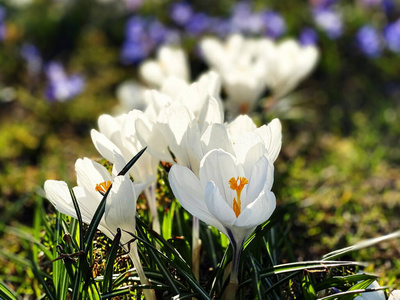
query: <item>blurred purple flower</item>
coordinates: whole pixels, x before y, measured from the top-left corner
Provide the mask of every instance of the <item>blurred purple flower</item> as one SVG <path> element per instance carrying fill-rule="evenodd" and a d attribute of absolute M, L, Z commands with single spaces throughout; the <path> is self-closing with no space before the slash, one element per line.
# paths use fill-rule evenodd
<path fill-rule="evenodd" d="M 65 73 L 63 66 L 59 63 L 55 62 L 51 62 L 46 66 L 45 71 L 48 82 L 45 91 L 46 98 L 51 101 L 64 102 L 74 97 L 82 92 L 84 88 L 85 83 L 83 77 L 77 74 L 69 76 Z"/>
<path fill-rule="evenodd" d="M 274 38 L 278 38 L 283 35 L 286 31 L 286 26 L 285 21 L 279 13 L 271 11 L 267 11 L 262 14 L 262 18 L 265 28 L 265 32 L 268 37 Z"/>
<path fill-rule="evenodd" d="M 190 34 L 190 35 L 197 36 L 201 34 L 206 32 L 209 28 L 211 18 L 207 14 L 203 13 L 195 13 L 189 21 L 185 24 L 185 28 L 186 32 Z"/>
<path fill-rule="evenodd" d="M 327 35 L 330 39 L 335 39 L 341 36 L 343 29 L 342 16 L 337 12 L 331 9 L 325 8 L 318 8 L 313 10 L 313 14 L 314 20 L 318 27 L 325 31 Z"/>
<path fill-rule="evenodd" d="M 22 47 L 20 53 L 23 59 L 26 61 L 27 65 L 28 73 L 33 76 L 34 76 L 40 73 L 42 66 L 42 58 L 39 49 L 34 45 L 29 43 L 25 43 Z"/>
<path fill-rule="evenodd" d="M 146 58 L 147 58 L 150 53 L 151 49 L 150 48 L 145 46 L 145 44 L 140 41 L 132 41 L 126 40 L 123 44 L 121 50 L 120 56 L 121 58 L 121 62 L 126 65 L 139 63 L 140 62 Z"/>
<path fill-rule="evenodd" d="M 373 58 L 379 57 L 383 51 L 382 39 L 378 30 L 370 25 L 365 25 L 361 27 L 357 33 L 356 39 L 358 46 L 363 53 L 367 56 Z"/>
<path fill-rule="evenodd" d="M 219 36 L 220 38 L 224 38 L 233 32 L 231 24 L 231 21 L 228 19 L 215 17 L 211 19 L 210 30 L 212 32 Z"/>
<path fill-rule="evenodd" d="M 299 39 L 300 44 L 303 46 L 315 45 L 317 42 L 318 37 L 316 32 L 313 28 L 309 27 L 307 27 L 303 29 L 300 34 Z"/>
<path fill-rule="evenodd" d="M 183 26 L 187 24 L 193 15 L 194 13 L 192 6 L 187 2 L 179 2 L 172 4 L 172 5 L 170 9 L 170 16 L 173 21 L 177 24 Z"/>
<path fill-rule="evenodd" d="M 397 53 L 400 52 L 400 19 L 397 20 L 397 21 L 386 26 L 384 30 L 384 35 L 387 47 L 392 51 Z"/>
<path fill-rule="evenodd" d="M 230 21 L 232 29 L 230 29 L 234 32 L 249 33 L 254 34 L 261 33 L 263 29 L 264 24 L 263 23 L 263 19 L 260 13 L 254 13 L 252 10 L 252 4 L 248 1 L 242 1 L 235 4 L 233 8 Z"/>
<path fill-rule="evenodd" d="M 1 4 L 0 6 L 0 41 L 3 41 L 6 36 L 6 27 L 5 22 L 6 10 Z"/>
<path fill-rule="evenodd" d="M 156 45 L 164 43 L 165 37 L 167 33 L 168 30 L 166 26 L 161 23 L 157 20 L 151 20 L 153 21 L 149 23 L 148 30 L 148 34 L 152 43 Z"/>
<path fill-rule="evenodd" d="M 135 41 L 140 40 L 142 36 L 146 34 L 146 30 L 145 29 L 148 25 L 148 21 L 145 19 L 141 17 L 137 16 L 132 16 L 127 22 L 125 28 L 125 38 L 128 40 Z"/>

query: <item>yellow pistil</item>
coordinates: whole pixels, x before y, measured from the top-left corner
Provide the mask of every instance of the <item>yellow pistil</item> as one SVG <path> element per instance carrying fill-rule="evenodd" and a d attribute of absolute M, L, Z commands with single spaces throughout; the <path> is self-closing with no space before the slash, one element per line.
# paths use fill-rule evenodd
<path fill-rule="evenodd" d="M 103 195 L 105 194 L 110 187 L 111 185 L 111 181 L 105 181 L 103 182 L 102 182 L 98 184 L 96 184 L 95 190 L 99 192 Z"/>
<path fill-rule="evenodd" d="M 237 196 L 237 200 L 235 197 L 233 200 L 233 210 L 235 213 L 236 217 L 238 217 L 240 215 L 241 211 L 241 201 L 240 199 L 241 193 L 245 185 L 249 183 L 249 181 L 244 177 L 237 177 L 236 180 L 233 176 L 229 181 L 230 187 L 231 189 L 236 191 Z"/>

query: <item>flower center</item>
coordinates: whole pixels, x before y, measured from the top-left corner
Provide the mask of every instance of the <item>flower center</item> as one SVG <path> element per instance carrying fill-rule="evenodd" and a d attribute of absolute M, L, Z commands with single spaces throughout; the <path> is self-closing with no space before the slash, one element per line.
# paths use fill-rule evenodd
<path fill-rule="evenodd" d="M 103 182 L 102 182 L 98 184 L 96 184 L 95 190 L 99 192 L 104 196 L 104 195 L 110 187 L 111 185 L 111 181 L 105 181 Z"/>
<path fill-rule="evenodd" d="M 238 197 L 233 199 L 233 210 L 235 213 L 236 217 L 238 217 L 240 215 L 241 211 L 241 201 L 240 199 L 241 193 L 245 185 L 249 183 L 249 181 L 244 177 L 237 177 L 235 180 L 235 177 L 232 177 L 229 181 L 230 187 L 231 189 L 236 191 L 237 196 Z"/>

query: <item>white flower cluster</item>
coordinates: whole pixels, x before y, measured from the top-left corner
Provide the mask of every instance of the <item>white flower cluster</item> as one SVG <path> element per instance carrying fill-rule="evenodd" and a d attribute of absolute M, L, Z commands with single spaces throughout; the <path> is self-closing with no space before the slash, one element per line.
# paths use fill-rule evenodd
<path fill-rule="evenodd" d="M 319 55 L 315 48 L 302 48 L 292 40 L 276 44 L 266 39 L 255 40 L 233 35 L 225 44 L 211 38 L 202 40 L 201 51 L 213 70 L 202 75 L 196 82 L 189 84 L 189 73 L 185 56 L 182 50 L 165 47 L 159 51 L 157 60 L 145 62 L 139 70 L 143 78 L 154 90 L 134 90 L 135 99 L 124 103 L 140 100 L 144 111 L 134 109 L 117 116 L 101 115 L 98 121 L 99 130 L 92 129 L 91 136 L 95 147 L 102 156 L 113 164 L 112 176 L 104 167 L 87 158 L 78 160 L 76 164 L 78 186 L 73 189 L 82 212 L 83 222 L 89 222 L 104 194 L 112 183 L 112 189 L 107 202 L 105 214 L 98 228 L 111 238 L 115 235 L 118 228 L 135 233 L 136 200 L 141 191 L 145 192 L 153 222 L 153 230 L 160 231 L 156 201 L 156 189 L 157 169 L 161 160 L 173 164 L 168 176 L 171 188 L 181 205 L 195 217 L 215 227 L 228 237 L 235 249 L 240 249 L 255 227 L 269 219 L 276 206 L 275 196 L 271 191 L 273 182 L 274 162 L 280 152 L 282 140 L 281 124 L 278 118 L 258 128 L 248 115 L 241 114 L 229 122 L 225 122 L 223 104 L 220 95 L 223 84 L 232 111 L 239 112 L 250 111 L 268 86 L 276 97 L 286 94 L 309 73 Z M 76 217 L 72 200 L 65 182 L 49 180 L 44 184 L 47 197 L 60 212 Z M 147 150 L 125 176 L 116 176 L 129 160 L 146 146 Z M 118 92 L 125 97 L 131 93 L 125 89 L 127 85 Z M 124 232 L 121 240 L 126 242 L 128 236 Z M 139 262 L 137 257 L 134 262 L 136 267 Z M 128 177 L 134 178 L 134 184 Z"/>

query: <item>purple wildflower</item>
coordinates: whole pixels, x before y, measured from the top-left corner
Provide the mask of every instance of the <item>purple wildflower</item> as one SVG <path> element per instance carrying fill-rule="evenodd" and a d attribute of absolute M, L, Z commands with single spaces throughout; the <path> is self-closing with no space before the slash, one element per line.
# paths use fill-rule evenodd
<path fill-rule="evenodd" d="M 36 46 L 32 44 L 28 43 L 24 43 L 22 47 L 20 53 L 22 57 L 26 62 L 27 63 L 28 73 L 31 75 L 36 75 L 41 71 L 42 65 L 42 58 L 40 52 Z"/>
<path fill-rule="evenodd" d="M 265 32 L 268 37 L 274 38 L 278 38 L 284 34 L 286 30 L 286 26 L 285 21 L 282 17 L 281 15 L 276 12 L 272 11 L 267 11 L 262 14 L 262 18 L 265 28 Z"/>
<path fill-rule="evenodd" d="M 400 52 L 400 19 L 397 20 L 397 21 L 386 26 L 384 30 L 384 35 L 388 49 L 392 51 L 397 53 Z"/>
<path fill-rule="evenodd" d="M 187 2 L 179 2 L 172 4 L 172 5 L 170 9 L 170 16 L 173 21 L 177 24 L 181 26 L 183 26 L 187 24 L 193 15 L 194 13 L 192 6 Z"/>
<path fill-rule="evenodd" d="M 241 1 L 236 4 L 233 8 L 230 23 L 231 21 L 232 32 L 250 33 L 254 34 L 262 32 L 263 27 L 263 20 L 261 14 L 252 12 L 252 6 L 250 2 L 246 1 Z"/>
<path fill-rule="evenodd" d="M 190 35 L 197 36 L 201 34 L 206 32 L 209 28 L 210 22 L 210 18 L 207 14 L 203 13 L 195 13 L 192 17 L 185 25 L 185 29 Z"/>
<path fill-rule="evenodd" d="M 145 46 L 145 44 L 140 41 L 132 41 L 126 40 L 123 44 L 122 46 L 120 55 L 122 63 L 127 65 L 131 64 L 135 64 L 140 62 L 146 58 L 147 58 L 150 53 L 151 49 Z"/>
<path fill-rule="evenodd" d="M 74 97 L 82 92 L 84 88 L 84 80 L 82 76 L 76 74 L 69 76 L 65 73 L 63 66 L 59 63 L 55 62 L 50 62 L 46 67 L 45 71 L 48 82 L 45 92 L 46 97 L 51 101 L 55 101 L 64 102 Z"/>
<path fill-rule="evenodd" d="M 145 29 L 148 25 L 148 24 L 147 20 L 141 17 L 137 16 L 132 16 L 128 21 L 125 27 L 125 37 L 127 40 L 136 41 L 142 38 L 142 36 L 146 34 L 146 30 Z"/>
<path fill-rule="evenodd" d="M 320 8 L 318 9 L 314 9 L 313 12 L 314 19 L 318 27 L 325 31 L 327 35 L 330 39 L 336 39 L 342 35 L 343 28 L 343 24 L 341 15 L 337 12 L 331 9 L 325 8 Z"/>
<path fill-rule="evenodd" d="M 303 46 L 315 45 L 317 42 L 317 35 L 316 31 L 312 28 L 311 27 L 307 27 L 303 29 L 300 34 L 299 39 L 300 44 Z"/>
<path fill-rule="evenodd" d="M 382 46 L 381 37 L 379 33 L 376 28 L 375 28 L 370 25 L 363 25 L 365 26 L 361 27 L 357 33 L 356 39 L 358 46 L 363 53 L 367 56 L 373 58 L 379 57 L 381 55 L 382 51 Z"/>
<path fill-rule="evenodd" d="M 220 37 L 220 38 L 224 38 L 233 32 L 230 20 L 229 19 L 221 18 L 217 18 L 217 17 L 211 19 L 210 31 L 214 33 Z"/>

